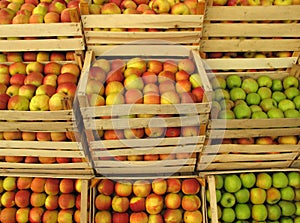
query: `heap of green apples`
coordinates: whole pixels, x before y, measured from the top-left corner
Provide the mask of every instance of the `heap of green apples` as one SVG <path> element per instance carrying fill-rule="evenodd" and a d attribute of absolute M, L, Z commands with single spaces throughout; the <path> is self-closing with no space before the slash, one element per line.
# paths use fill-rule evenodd
<path fill-rule="evenodd" d="M 245 77 L 243 78 L 235 74 L 233 74 L 226 77 L 218 76 L 212 79 L 212 85 L 214 89 L 213 103 L 215 111 L 219 111 L 217 118 L 224 119 L 254 119 L 277 118 L 300 118 L 300 99 L 299 80 L 294 76 L 289 75 L 281 79 L 273 79 L 269 76 L 265 75 L 260 75 L 257 79 L 250 77 Z"/>
<path fill-rule="evenodd" d="M 93 0 L 89 6 L 89 10 L 91 14 L 163 14 L 184 15 L 197 14 L 197 10 L 198 2 L 197 0 L 186 0 L 182 1 L 172 0 Z"/>
<path fill-rule="evenodd" d="M 99 181 L 95 187 L 96 195 L 94 201 L 95 211 L 94 222 L 97 223 L 178 223 L 201 223 L 203 218 L 201 210 L 202 202 L 200 194 L 201 190 L 201 186 L 197 178 L 157 178 L 152 180 L 139 179 L 137 180 L 130 180 L 126 179 L 115 181 L 108 179 L 103 179 Z"/>
<path fill-rule="evenodd" d="M 9 223 L 16 222 L 20 223 L 33 222 L 51 223 L 55 222 L 60 223 L 74 223 L 72 222 L 80 223 L 81 203 L 81 180 L 75 179 L 42 178 L 38 177 L 14 177 L 8 176 L 0 178 L 0 202 L 1 206 L 0 219 L 1 223 Z"/>
<path fill-rule="evenodd" d="M 204 97 L 204 90 L 202 86 L 201 75 L 197 73 L 196 66 L 193 60 L 186 58 L 178 60 L 172 60 L 170 59 L 163 61 L 152 59 L 147 60 L 142 58 L 134 57 L 128 60 L 122 59 L 117 59 L 109 60 L 102 58 L 95 61 L 90 68 L 89 73 L 89 78 L 86 85 L 86 95 L 91 106 L 101 106 L 125 104 L 143 104 L 145 105 L 158 104 L 201 103 Z M 154 138 L 174 137 L 187 136 L 198 136 L 200 131 L 199 126 L 165 127 L 153 127 L 149 126 L 144 128 L 112 129 L 99 130 L 98 135 L 100 139 L 108 140 Z M 175 159 L 175 154 L 164 154 L 134 155 L 114 157 L 120 160 L 126 159 L 131 161 L 142 160 Z M 171 117 L 173 114 L 136 114 L 138 115 L 124 113 L 123 118 L 134 118 Z M 190 157 L 191 154 L 182 153 L 176 155 L 178 159 Z M 102 118 L 111 118 L 106 116 Z"/>
<path fill-rule="evenodd" d="M 10 1 L 4 0 L 0 0 L 0 24 L 25 24 L 48 23 L 71 22 L 71 11 L 75 9 L 75 10 L 79 12 L 79 0 L 53 0 L 48 1 L 30 0 L 14 0 Z"/>
<path fill-rule="evenodd" d="M 268 222 L 295 223 L 300 222 L 300 172 L 293 171 L 287 172 L 280 171 L 276 172 L 258 172 L 256 173 L 250 172 L 234 174 L 215 175 L 215 185 L 216 189 L 215 193 L 217 202 L 217 213 L 212 213 L 216 214 L 220 222 Z M 208 217 L 211 218 L 212 214 L 210 207 L 208 210 Z M 207 193 L 207 199 L 210 203 L 210 195 L 208 190 Z"/>

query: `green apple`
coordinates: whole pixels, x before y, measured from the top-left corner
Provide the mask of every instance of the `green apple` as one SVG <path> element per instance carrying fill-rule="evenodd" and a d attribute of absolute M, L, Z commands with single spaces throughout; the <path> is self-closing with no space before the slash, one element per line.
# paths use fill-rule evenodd
<path fill-rule="evenodd" d="M 270 77 L 266 75 L 261 75 L 263 76 L 260 76 L 257 78 L 257 82 L 259 86 L 260 87 L 264 87 L 271 88 L 272 86 L 273 81 L 272 81 L 271 77 Z"/>
<path fill-rule="evenodd" d="M 282 200 L 293 201 L 295 196 L 295 194 L 294 189 L 290 186 L 288 186 L 284 188 L 280 188 L 281 198 Z"/>
<path fill-rule="evenodd" d="M 234 193 L 237 203 L 247 203 L 249 201 L 250 197 L 250 193 L 248 189 L 246 188 L 241 188 L 241 189 Z"/>
<path fill-rule="evenodd" d="M 284 99 L 286 99 L 286 96 L 283 92 L 279 91 L 274 91 L 272 94 L 272 99 L 274 99 L 277 103 Z"/>
<path fill-rule="evenodd" d="M 287 173 L 288 178 L 289 186 L 291 186 L 295 188 L 300 188 L 300 173 L 295 171 L 292 171 Z"/>
<path fill-rule="evenodd" d="M 224 89 L 226 88 L 226 81 L 223 77 L 219 76 L 214 77 L 212 80 L 211 78 L 211 83 L 212 87 L 214 90 L 219 88 Z"/>
<path fill-rule="evenodd" d="M 284 93 L 287 97 L 287 98 L 292 100 L 294 97 L 295 99 L 295 97 L 300 95 L 300 90 L 298 88 L 294 87 L 290 87 L 290 88 L 285 89 Z"/>
<path fill-rule="evenodd" d="M 282 200 L 281 199 L 278 203 L 279 207 L 280 206 L 282 214 L 282 216 L 290 216 L 294 215 L 296 211 L 296 207 L 294 203 L 294 202 Z"/>
<path fill-rule="evenodd" d="M 268 214 L 268 220 L 272 220 L 273 221 L 278 220 L 281 216 L 281 210 L 279 206 L 280 205 L 275 204 L 273 205 L 266 205 L 267 210 Z"/>
<path fill-rule="evenodd" d="M 274 99 L 270 98 L 267 98 L 263 99 L 260 103 L 260 107 L 261 107 L 263 111 L 268 112 L 271 108 L 275 108 L 277 107 L 277 103 Z"/>
<path fill-rule="evenodd" d="M 294 219 L 294 222 L 292 223 L 300 223 L 300 216 L 296 216 Z"/>
<path fill-rule="evenodd" d="M 233 109 L 233 113 L 234 112 L 236 118 L 239 119 L 247 119 L 251 118 L 251 110 L 249 106 L 244 104 L 238 104 L 240 105 L 236 105 Z"/>
<path fill-rule="evenodd" d="M 300 201 L 296 201 L 298 202 L 295 202 L 296 209 L 295 214 L 295 215 L 300 216 Z"/>
<path fill-rule="evenodd" d="M 246 188 L 251 188 L 255 185 L 256 181 L 256 177 L 254 173 L 241 173 L 239 176 L 241 180 L 242 186 Z"/>
<path fill-rule="evenodd" d="M 269 189 L 272 185 L 272 179 L 271 175 L 265 172 L 260 172 L 262 173 L 258 173 L 256 177 L 256 186 L 263 189 Z"/>
<path fill-rule="evenodd" d="M 231 75 L 229 75 L 226 79 L 226 84 L 229 89 L 240 87 L 242 83 L 242 80 L 240 76 L 233 74 Z"/>
<path fill-rule="evenodd" d="M 248 106 L 250 107 L 252 114 L 253 112 L 262 111 L 262 108 L 258 105 L 252 105 Z"/>
<path fill-rule="evenodd" d="M 217 216 L 219 220 L 222 216 L 222 209 L 218 204 L 217 207 Z M 211 209 L 209 206 L 207 210 L 207 215 L 210 220 L 212 218 L 212 214 Z"/>
<path fill-rule="evenodd" d="M 219 101 L 223 100 L 224 99 L 230 99 L 230 95 L 228 91 L 225 89 L 220 89 L 222 88 L 218 89 L 215 90 L 213 95 L 214 99 L 214 100 Z"/>
<path fill-rule="evenodd" d="M 254 204 L 252 207 L 251 212 L 251 216 L 253 220 L 258 221 L 265 221 L 267 218 L 268 214 L 266 206 L 262 204 Z"/>
<path fill-rule="evenodd" d="M 236 198 L 235 198 L 234 194 L 227 192 L 223 192 L 221 198 L 220 203 L 222 207 L 232 207 L 234 206 L 236 202 Z"/>
<path fill-rule="evenodd" d="M 247 102 L 245 100 L 239 99 L 234 102 L 234 106 L 236 106 L 242 104 L 247 105 Z"/>
<path fill-rule="evenodd" d="M 276 204 L 281 198 L 281 193 L 279 189 L 274 187 L 270 187 L 272 188 L 267 189 L 266 194 L 267 192 L 266 202 L 269 204 Z"/>
<path fill-rule="evenodd" d="M 234 102 L 232 100 L 228 99 L 224 99 L 219 102 L 221 106 L 222 111 L 223 110 L 226 109 L 230 109 L 234 107 Z"/>
<path fill-rule="evenodd" d="M 235 119 L 235 115 L 233 111 L 228 109 L 226 109 L 221 111 L 220 110 L 218 117 L 218 118 L 223 119 Z"/>
<path fill-rule="evenodd" d="M 230 193 L 234 193 L 241 189 L 242 183 L 241 184 L 241 179 L 235 174 L 229 174 L 225 176 L 224 181 L 224 187 L 226 191 Z"/>
<path fill-rule="evenodd" d="M 217 189 L 216 190 L 215 192 L 216 196 L 216 200 L 218 203 L 221 199 L 222 195 L 221 190 Z M 210 195 L 209 190 L 206 190 L 206 198 L 209 203 L 210 201 Z"/>
<path fill-rule="evenodd" d="M 239 100 L 245 100 L 246 98 L 246 93 L 242 88 L 236 87 L 238 88 L 232 88 L 229 93 L 230 93 L 230 98 L 233 102 L 234 101 L 241 99 Z"/>
<path fill-rule="evenodd" d="M 294 200 L 296 201 L 300 201 L 300 189 L 299 188 L 295 188 L 294 190 L 295 196 Z"/>
<path fill-rule="evenodd" d="M 267 119 L 268 117 L 268 116 L 265 112 L 261 111 L 255 111 L 257 112 L 253 112 L 251 116 L 251 119 Z"/>
<path fill-rule="evenodd" d="M 193 88 L 199 87 L 200 86 L 201 88 L 202 84 L 202 81 L 201 76 L 197 73 L 193 73 L 195 74 L 191 74 L 189 78 L 189 79 L 191 83 Z"/>
<path fill-rule="evenodd" d="M 289 183 L 287 175 L 283 172 L 274 172 L 272 175 L 273 188 L 274 187 L 279 188 L 283 188 L 288 186 L 288 181 Z"/>
<path fill-rule="evenodd" d="M 284 118 L 284 114 L 281 109 L 277 108 L 271 108 L 267 113 L 268 117 L 271 118 Z"/>
<path fill-rule="evenodd" d="M 295 223 L 293 219 L 294 218 L 288 217 L 281 217 L 280 219 L 280 223 Z"/>
<path fill-rule="evenodd" d="M 294 76 L 286 76 L 283 80 L 283 88 L 286 89 L 291 88 L 289 87 L 294 87 L 298 88 L 299 87 L 299 83 L 298 79 Z"/>
<path fill-rule="evenodd" d="M 270 88 L 266 87 L 262 86 L 264 87 L 260 87 L 257 92 L 260 96 L 261 98 L 261 100 L 268 98 L 271 98 L 272 94 L 272 90 Z"/>
<path fill-rule="evenodd" d="M 272 88 L 271 86 L 272 91 L 282 91 L 283 89 L 283 85 L 281 80 L 279 79 L 273 79 L 272 82 Z"/>
<path fill-rule="evenodd" d="M 295 105 L 296 109 L 300 110 L 300 95 L 299 95 L 295 97 L 294 96 L 293 101 Z"/>
<path fill-rule="evenodd" d="M 255 187 L 250 189 L 250 200 L 252 204 L 263 204 L 266 200 L 266 196 L 267 196 L 266 192 L 267 191 L 261 188 Z"/>
<path fill-rule="evenodd" d="M 247 94 L 249 93 L 253 93 L 257 92 L 259 86 L 258 85 L 257 81 L 255 79 L 251 78 L 245 78 L 242 82 L 241 87 Z"/>
<path fill-rule="evenodd" d="M 254 92 L 250 92 L 252 93 L 248 93 L 246 97 L 246 101 L 249 106 L 252 105 L 259 105 L 261 100 L 261 98 L 259 94 Z"/>
<path fill-rule="evenodd" d="M 249 205 L 247 204 L 238 204 L 235 206 L 235 210 L 236 218 L 241 220 L 245 220 L 250 218 L 251 216 L 251 210 Z"/>
<path fill-rule="evenodd" d="M 234 222 L 235 218 L 236 218 L 234 209 L 232 208 L 223 208 L 222 213 L 222 218 L 221 216 L 222 222 Z"/>
<path fill-rule="evenodd" d="M 300 118 L 300 112 L 298 110 L 294 109 L 291 109 L 284 111 L 284 117 L 287 118 Z"/>
<path fill-rule="evenodd" d="M 222 189 L 224 185 L 224 180 L 222 175 L 216 175 L 214 176 L 215 180 L 215 185 L 216 189 Z"/>

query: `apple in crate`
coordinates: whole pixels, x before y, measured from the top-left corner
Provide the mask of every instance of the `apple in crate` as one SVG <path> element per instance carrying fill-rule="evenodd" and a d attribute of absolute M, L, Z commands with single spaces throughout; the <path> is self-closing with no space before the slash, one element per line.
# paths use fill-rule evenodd
<path fill-rule="evenodd" d="M 151 183 L 147 180 L 136 180 L 135 182 L 134 180 L 133 187 L 133 192 L 136 196 L 141 197 L 146 197 L 150 194 L 151 190 L 152 186 L 151 188 Z"/>
<path fill-rule="evenodd" d="M 22 208 L 26 207 L 30 205 L 30 198 L 31 194 L 30 190 L 18 190 L 15 194 L 15 203 L 18 207 Z"/>
<path fill-rule="evenodd" d="M 146 211 L 150 214 L 158 214 L 162 211 L 164 204 L 164 200 L 162 196 L 154 193 L 152 193 L 146 197 L 146 203 L 145 201 Z"/>
<path fill-rule="evenodd" d="M 128 196 L 132 193 L 133 187 L 132 183 L 130 181 L 126 180 L 120 180 L 115 183 L 115 193 L 120 196 Z"/>
<path fill-rule="evenodd" d="M 131 213 L 129 221 L 132 223 L 148 223 L 148 215 L 144 212 L 134 212 L 132 213 Z"/>

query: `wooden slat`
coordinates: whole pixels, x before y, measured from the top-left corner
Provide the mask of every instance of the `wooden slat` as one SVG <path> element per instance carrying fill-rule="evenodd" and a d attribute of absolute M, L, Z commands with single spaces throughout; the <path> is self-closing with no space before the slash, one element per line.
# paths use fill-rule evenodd
<path fill-rule="evenodd" d="M 274 168 L 287 168 L 289 167 L 291 162 L 289 161 L 276 161 L 272 162 L 243 162 L 245 163 L 238 162 L 220 163 L 200 164 L 198 165 L 197 169 L 198 171 L 209 170 L 239 170 L 244 169 L 242 170 L 249 169 L 258 169 L 269 168 L 267 169 Z"/>
<path fill-rule="evenodd" d="M 47 132 L 51 131 L 56 132 L 61 132 L 76 131 L 76 127 L 75 123 L 69 122 L 20 122 L 1 122 L 1 131 L 14 131 L 33 132 L 38 132 L 43 131 Z"/>
<path fill-rule="evenodd" d="M 119 14 L 113 15 L 82 15 L 81 17 L 84 28 L 159 28 L 163 29 L 172 28 L 201 28 L 203 20 L 203 15 L 171 15 L 173 16 L 167 15 L 145 15 L 147 14 L 142 15 L 126 14 L 127 15 Z"/>
<path fill-rule="evenodd" d="M 292 64 L 296 62 L 297 58 L 298 57 L 289 57 L 285 58 L 227 58 L 205 59 L 204 61 L 210 69 L 223 69 L 227 70 L 240 69 L 271 69 L 288 68 L 292 66 Z"/>
<path fill-rule="evenodd" d="M 73 111 L 71 110 L 51 111 L 17 111 L 1 110 L 0 113 L 0 120 L 14 120 L 18 121 L 25 120 L 31 121 L 32 120 L 38 121 L 38 120 L 42 121 L 65 120 L 71 120 L 74 118 L 73 115 Z"/>
<path fill-rule="evenodd" d="M 180 146 L 178 147 L 174 146 L 158 147 L 160 146 L 149 148 L 133 148 L 125 149 L 127 148 L 117 149 L 113 149 L 101 151 L 102 150 L 95 150 L 91 151 L 94 157 L 107 157 L 122 156 L 135 155 L 156 154 L 169 154 L 173 152 L 174 153 L 186 153 L 201 152 L 203 145 L 183 145 L 185 146 Z"/>
<path fill-rule="evenodd" d="M 29 148 L 48 149 L 59 149 L 57 148 L 64 150 L 80 150 L 81 148 L 81 144 L 77 142 L 68 142 L 60 141 L 62 142 L 50 141 L 27 141 L 9 140 L 0 140 L 0 148 Z"/>
<path fill-rule="evenodd" d="M 130 139 L 112 140 L 108 140 L 94 141 L 90 142 L 90 148 L 92 149 L 107 148 L 119 148 L 128 147 L 129 144 L 131 148 L 132 147 L 137 147 L 135 148 L 144 147 L 163 146 L 174 145 L 178 146 L 181 145 L 185 145 L 199 143 L 204 143 L 205 137 L 206 136 L 193 136 L 189 137 L 178 137 L 162 138 L 158 138 L 136 139 Z"/>
<path fill-rule="evenodd" d="M 0 40 L 0 51 L 9 52 L 30 51 L 63 51 L 84 50 L 85 46 L 83 38 L 67 38 L 65 39 L 48 39 L 26 40 Z"/>
<path fill-rule="evenodd" d="M 85 34 L 87 44 L 118 44 L 127 43 L 131 41 L 135 41 L 147 39 L 154 39 L 179 43 L 183 43 L 187 44 L 198 43 L 200 40 L 201 35 L 200 32 L 190 31 L 184 31 L 170 32 L 172 31 L 164 32 L 148 32 L 144 31 L 140 32 L 127 32 L 95 31 L 86 31 Z"/>
<path fill-rule="evenodd" d="M 203 31 L 203 37 L 300 37 L 300 24 L 298 23 L 259 23 L 242 23 L 244 24 L 236 23 L 211 23 L 205 25 L 205 29 Z"/>
<path fill-rule="evenodd" d="M 19 24 L 1 25 L 1 30 L 0 37 L 50 37 L 67 36 L 65 37 L 72 36 L 83 36 L 81 25 L 80 23 L 52 23 L 44 24 L 46 23 L 42 23 L 40 24 Z"/>
<path fill-rule="evenodd" d="M 259 52 L 268 51 L 300 51 L 300 39 L 275 39 L 277 40 L 271 39 L 210 39 L 201 41 L 200 50 L 206 52 L 252 52 L 261 51 Z"/>
<path fill-rule="evenodd" d="M 160 105 L 156 104 L 128 104 L 112 105 L 81 108 L 81 112 L 83 113 L 83 118 L 89 118 L 105 116 L 116 116 L 123 115 L 130 112 L 130 114 L 192 114 L 199 113 L 201 114 L 210 112 L 210 103 L 194 103 L 192 104 L 164 104 Z"/>
<path fill-rule="evenodd" d="M 205 15 L 206 15 L 205 19 L 209 21 L 224 21 L 228 20 L 237 21 L 246 20 L 244 21 L 271 20 L 300 20 L 300 15 L 299 13 L 300 9 L 300 5 L 290 5 L 285 7 L 279 6 L 241 6 L 237 7 L 219 6 L 218 7 L 212 6 L 207 6 Z"/>

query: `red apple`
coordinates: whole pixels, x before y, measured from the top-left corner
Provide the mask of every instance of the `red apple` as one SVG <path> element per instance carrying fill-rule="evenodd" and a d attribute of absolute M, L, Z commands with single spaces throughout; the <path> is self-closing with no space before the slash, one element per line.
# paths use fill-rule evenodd
<path fill-rule="evenodd" d="M 129 205 L 131 210 L 131 211 L 136 212 L 144 211 L 145 209 L 145 198 L 143 197 L 132 197 L 131 196 Z"/>
<path fill-rule="evenodd" d="M 109 210 L 111 206 L 112 200 L 110 196 L 102 194 L 98 194 L 95 199 L 95 206 L 97 209 L 98 210 Z"/>
<path fill-rule="evenodd" d="M 198 180 L 194 178 L 190 178 L 188 179 L 184 179 L 182 182 L 182 192 L 185 194 L 193 194 L 191 195 L 199 193 L 200 189 L 200 184 Z"/>
<path fill-rule="evenodd" d="M 112 180 L 108 179 L 102 179 L 97 186 L 97 189 L 99 193 L 102 193 L 109 196 L 109 195 L 113 194 L 114 190 L 114 182 Z"/>
<path fill-rule="evenodd" d="M 59 195 L 58 200 L 58 204 L 60 208 L 65 210 L 66 209 L 73 209 L 71 208 L 75 207 L 75 199 L 76 199 L 74 194 L 68 193 L 63 193 Z"/>

